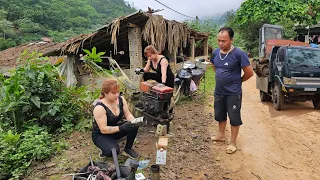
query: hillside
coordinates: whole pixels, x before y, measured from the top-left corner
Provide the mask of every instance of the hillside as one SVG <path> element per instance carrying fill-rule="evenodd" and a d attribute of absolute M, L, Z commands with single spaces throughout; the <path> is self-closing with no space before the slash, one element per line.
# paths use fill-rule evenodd
<path fill-rule="evenodd" d="M 54 41 L 63 41 L 75 35 L 82 33 L 86 33 L 96 29 L 102 25 L 108 23 L 113 19 L 136 11 L 133 6 L 122 0 L 67 0 L 69 1 L 60 0 L 0 0 L 0 50 L 32 41 L 40 40 L 40 38 L 44 36 L 54 38 Z"/>

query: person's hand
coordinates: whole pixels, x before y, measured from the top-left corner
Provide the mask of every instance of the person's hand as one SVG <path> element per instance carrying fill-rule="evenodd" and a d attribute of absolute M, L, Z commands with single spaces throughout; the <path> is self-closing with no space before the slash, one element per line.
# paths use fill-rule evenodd
<path fill-rule="evenodd" d="M 120 131 L 125 131 L 126 132 L 131 131 L 137 128 L 137 125 L 136 125 L 132 123 L 126 123 L 119 126 L 119 128 Z"/>
<path fill-rule="evenodd" d="M 137 68 L 135 71 L 136 74 L 138 75 L 144 72 L 144 69 L 140 68 Z"/>

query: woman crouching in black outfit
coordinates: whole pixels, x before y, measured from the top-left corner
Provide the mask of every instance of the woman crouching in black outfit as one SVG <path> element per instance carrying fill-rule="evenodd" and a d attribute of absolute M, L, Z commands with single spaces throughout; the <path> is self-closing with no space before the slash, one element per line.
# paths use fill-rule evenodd
<path fill-rule="evenodd" d="M 99 102 L 98 101 L 93 110 L 94 120 L 92 134 L 92 138 L 95 145 L 100 148 L 102 152 L 101 152 L 100 156 L 106 156 L 111 157 L 112 153 L 111 149 L 114 147 L 119 155 L 120 149 L 118 143 L 115 141 L 125 136 L 127 137 L 125 148 L 123 152 L 126 155 L 132 158 L 138 158 L 139 154 L 132 149 L 132 147 L 138 131 L 138 126 L 129 122 L 134 119 L 134 117 L 129 110 L 128 105 L 125 99 L 121 97 L 119 91 L 120 87 L 116 80 L 112 79 L 106 79 L 103 84 L 101 93 L 102 97 Z M 121 125 L 116 124 L 123 118 L 123 115 L 128 122 Z"/>

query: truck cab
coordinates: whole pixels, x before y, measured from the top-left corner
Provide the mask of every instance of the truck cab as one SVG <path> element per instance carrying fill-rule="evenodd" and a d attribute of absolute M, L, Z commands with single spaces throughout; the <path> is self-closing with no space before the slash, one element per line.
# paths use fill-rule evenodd
<path fill-rule="evenodd" d="M 256 86 L 260 91 L 260 97 L 261 101 L 268 101 L 272 100 L 274 108 L 278 111 L 284 109 L 285 103 L 292 101 L 298 101 L 303 102 L 312 100 L 315 109 L 320 109 L 320 49 L 316 48 L 312 48 L 307 44 L 300 42 L 278 39 L 277 37 L 282 37 L 282 30 L 279 26 L 278 30 L 271 30 L 273 35 L 266 35 L 267 30 L 265 30 L 271 26 L 263 26 L 260 30 L 260 48 L 259 59 L 253 59 L 253 67 L 256 74 Z M 272 26 L 272 28 L 277 28 L 276 26 Z M 269 40 L 268 37 L 272 37 Z"/>
<path fill-rule="evenodd" d="M 275 25 L 265 24 L 260 28 L 259 33 L 259 57 L 262 58 L 266 57 L 267 55 L 268 54 L 265 54 L 270 51 L 269 48 L 267 52 L 266 52 L 267 42 L 267 40 L 274 39 L 282 39 L 283 37 L 283 31 L 281 26 Z"/>

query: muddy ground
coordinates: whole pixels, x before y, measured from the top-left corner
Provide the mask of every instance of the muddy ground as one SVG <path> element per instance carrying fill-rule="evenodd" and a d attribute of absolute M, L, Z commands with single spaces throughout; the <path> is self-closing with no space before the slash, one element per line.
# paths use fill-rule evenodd
<path fill-rule="evenodd" d="M 319 148 L 320 142 L 320 112 L 314 109 L 310 103 L 288 103 L 285 110 L 278 112 L 273 109 L 271 102 L 261 103 L 259 99 L 259 94 L 255 87 L 255 77 L 243 84 L 243 96 L 242 115 L 244 123 L 240 130 L 238 141 L 238 151 L 231 155 L 224 153 L 228 143 L 216 143 L 211 141 L 210 137 L 214 135 L 217 129 L 217 125 L 213 118 L 213 97 L 195 101 L 185 101 L 176 108 L 176 113 L 171 130 L 167 158 L 167 164 L 161 167 L 161 179 L 167 180 L 176 179 L 210 180 L 215 179 L 259 179 L 320 179 L 320 152 Z M 91 141 L 91 136 L 89 132 L 74 132 L 69 139 L 70 148 L 47 162 L 41 163 L 33 168 L 26 179 L 71 179 L 71 177 L 62 175 L 77 171 L 89 162 L 89 156 L 92 156 L 94 160 L 99 161 L 98 150 Z M 135 147 L 142 155 L 142 159 L 151 159 L 150 165 L 155 162 L 155 143 L 157 139 L 154 135 L 155 127 L 143 127 L 139 133 Z M 226 131 L 228 141 L 230 138 L 230 126 L 228 125 Z M 120 162 L 124 161 L 126 157 L 120 156 Z M 143 172 L 147 175 L 147 169 Z"/>

